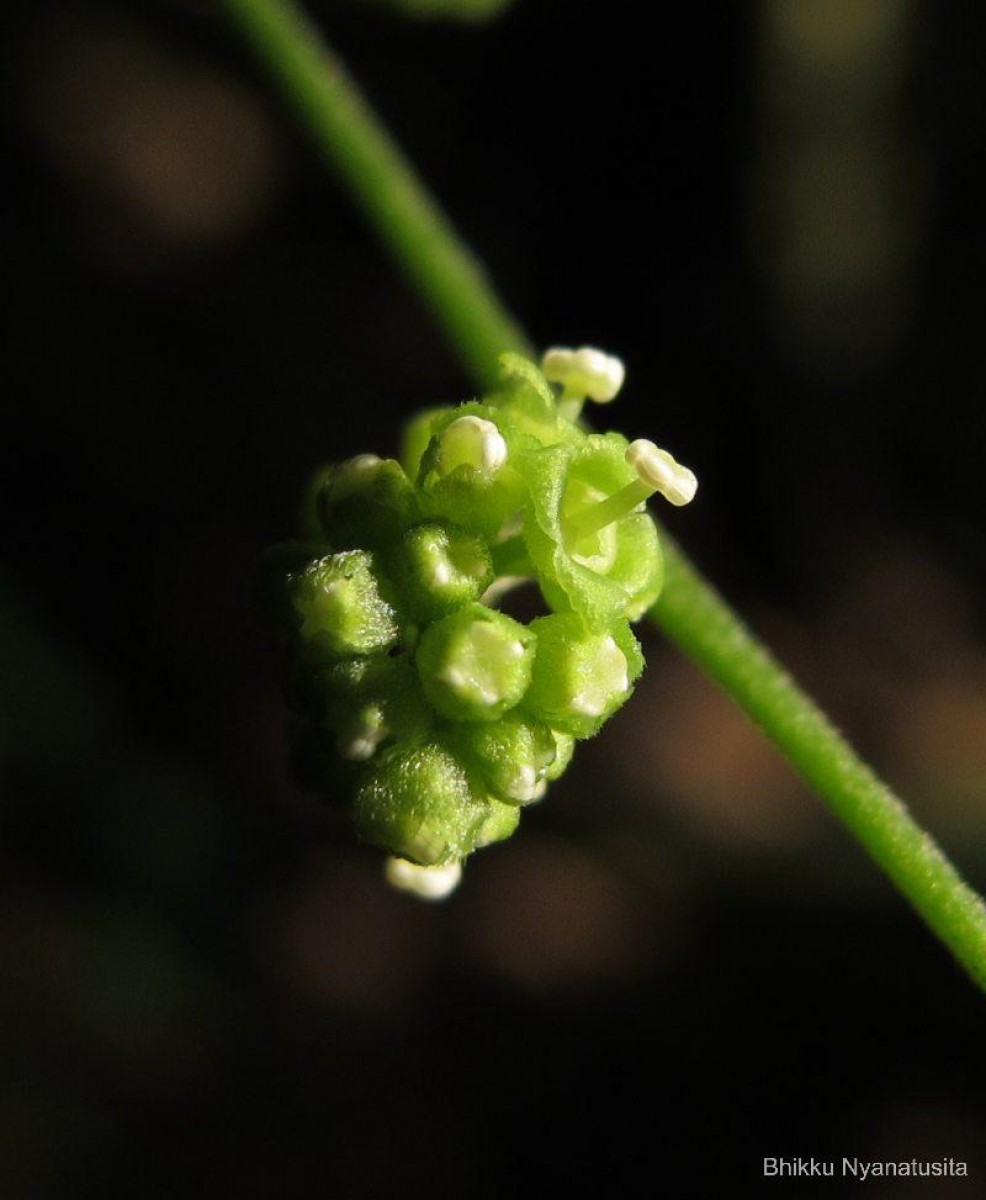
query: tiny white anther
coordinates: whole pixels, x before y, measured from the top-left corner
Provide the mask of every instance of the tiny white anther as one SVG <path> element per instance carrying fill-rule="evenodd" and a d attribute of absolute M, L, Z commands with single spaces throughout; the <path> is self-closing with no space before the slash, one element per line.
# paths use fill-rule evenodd
<path fill-rule="evenodd" d="M 446 473 L 461 465 L 467 465 L 493 474 L 504 465 L 508 456 L 507 444 L 495 423 L 473 415 L 467 415 L 453 421 L 441 435 L 441 472 Z"/>
<path fill-rule="evenodd" d="M 590 347 L 583 347 L 576 350 L 561 348 L 551 348 L 543 355 L 542 370 L 549 382 L 561 384 L 569 395 L 586 397 L 598 403 L 608 403 L 618 395 L 625 378 L 625 367 L 620 359 Z"/>
<path fill-rule="evenodd" d="M 672 505 L 681 506 L 687 504 L 694 498 L 698 485 L 696 476 L 690 469 L 680 464 L 667 452 L 646 439 L 638 439 L 631 443 L 625 454 L 625 460 L 637 473 L 640 479 L 667 499 Z"/>
<path fill-rule="evenodd" d="M 537 801 L 543 798 L 546 793 L 548 786 L 548 781 L 544 778 L 539 779 L 534 788 L 531 798 L 531 802 Z"/>
<path fill-rule="evenodd" d="M 389 857 L 385 864 L 385 876 L 389 885 L 427 900 L 445 899 L 458 886 L 462 875 L 462 867 L 458 861 L 442 866 L 424 866 L 396 857 Z"/>

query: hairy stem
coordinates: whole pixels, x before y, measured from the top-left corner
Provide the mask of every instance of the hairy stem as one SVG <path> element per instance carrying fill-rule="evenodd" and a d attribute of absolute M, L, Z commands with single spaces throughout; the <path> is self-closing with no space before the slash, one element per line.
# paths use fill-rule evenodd
<path fill-rule="evenodd" d="M 859 841 L 979 986 L 986 991 L 986 908 L 928 833 L 920 828 L 897 797 L 869 769 L 819 709 L 763 647 L 665 533 L 666 584 L 651 618 L 756 721 Z M 508 350 L 531 354 L 525 337 L 499 299 L 486 276 L 335 57 L 292 0 L 222 0 L 230 16 L 260 56 L 326 158 L 336 168 L 417 289 L 425 297 L 452 344 L 481 387 L 495 381 L 498 354 Z"/>
<path fill-rule="evenodd" d="M 667 577 L 662 595 L 651 615 L 654 621 L 754 719 L 848 828 L 979 985 L 986 991 L 986 909 L 980 896 L 965 883 L 935 840 L 917 824 L 902 802 L 860 758 L 847 741 L 668 537 L 663 533 Z"/>

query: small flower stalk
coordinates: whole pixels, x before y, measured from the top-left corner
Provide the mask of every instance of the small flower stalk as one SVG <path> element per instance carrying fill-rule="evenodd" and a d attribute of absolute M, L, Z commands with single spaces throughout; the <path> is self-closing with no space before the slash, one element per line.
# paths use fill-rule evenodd
<path fill-rule="evenodd" d="M 697 487 L 694 474 L 649 441 L 588 432 L 579 420 L 584 403 L 613 401 L 625 379 L 622 362 L 593 348 L 548 350 L 540 367 L 513 354 L 503 355 L 501 388 L 482 401 L 428 410 L 409 422 L 399 461 L 366 454 L 319 472 L 307 496 L 300 539 L 268 552 L 256 585 L 263 612 L 289 645 L 288 699 L 297 716 L 296 766 L 303 782 L 334 793 L 340 769 L 351 772 L 352 815 L 359 837 L 387 853 L 386 877 L 393 885 L 425 899 L 441 899 L 457 887 L 465 859 L 474 851 L 511 835 L 524 807 L 538 801 L 569 764 L 576 741 L 593 736 L 630 696 L 645 662 L 630 626 L 656 602 L 663 582 L 663 561 L 656 529 L 644 505 L 655 492 L 676 506 L 690 502 Z M 548 611 L 526 625 L 498 608 L 504 594 L 527 579 L 538 585 Z"/>

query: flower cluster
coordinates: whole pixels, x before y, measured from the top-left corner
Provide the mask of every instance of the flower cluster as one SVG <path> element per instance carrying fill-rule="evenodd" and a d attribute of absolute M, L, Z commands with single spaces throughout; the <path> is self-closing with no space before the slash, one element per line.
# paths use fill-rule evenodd
<path fill-rule="evenodd" d="M 258 579 L 264 611 L 290 643 L 288 698 L 300 717 L 299 767 L 308 782 L 324 786 L 338 769 L 339 756 L 353 765 L 353 818 L 361 838 L 389 852 L 387 875 L 395 885 L 432 897 L 446 894 L 458 883 L 462 861 L 474 850 L 511 835 L 524 806 L 539 800 L 568 765 L 575 741 L 592 736 L 630 695 L 644 660 L 629 624 L 656 602 L 664 577 L 660 544 L 643 502 L 656 490 L 676 505 L 691 500 L 696 477 L 653 443 L 588 432 L 579 419 L 584 400 L 607 403 L 623 384 L 623 364 L 597 350 L 549 350 L 540 369 L 516 355 L 503 356 L 501 388 L 481 402 L 428 410 L 409 423 L 400 461 L 365 454 L 320 472 L 307 497 L 301 539 L 270 551 Z M 497 606 L 512 585 L 536 579 L 549 611 L 525 625 Z"/>

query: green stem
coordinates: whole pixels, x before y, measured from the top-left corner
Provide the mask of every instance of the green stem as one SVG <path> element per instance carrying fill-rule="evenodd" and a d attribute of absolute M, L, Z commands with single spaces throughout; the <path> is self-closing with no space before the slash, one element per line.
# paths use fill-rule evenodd
<path fill-rule="evenodd" d="M 899 798 L 872 772 L 834 726 L 752 633 L 663 531 L 667 578 L 662 595 L 651 615 L 653 620 L 752 717 L 848 828 L 975 981 L 986 992 L 986 909 L 980 896 L 965 883 L 935 840 L 918 825 Z"/>
<path fill-rule="evenodd" d="M 986 991 L 986 908 L 977 894 L 964 883 L 944 853 L 744 625 L 665 534 L 666 584 L 651 618 L 754 719 L 823 798 L 982 989 Z M 359 93 L 342 66 L 291 0 L 222 0 L 231 16 L 266 64 L 325 156 L 339 172 L 436 316 L 481 387 L 495 381 L 497 356 L 507 349 L 530 355 L 525 337 L 498 298 L 488 279 Z"/>
<path fill-rule="evenodd" d="M 320 151 L 347 184 L 379 235 L 390 247 L 415 288 L 425 297 L 464 364 L 482 388 L 498 383 L 498 357 L 507 348 L 531 355 L 525 336 L 497 296 L 480 263 L 454 234 L 449 222 L 422 185 L 387 131 L 383 128 L 338 59 L 295 3 L 290 0 L 222 0 L 233 21 L 239 26 L 306 125 Z"/>

